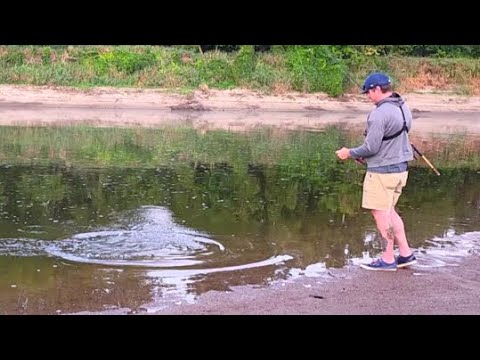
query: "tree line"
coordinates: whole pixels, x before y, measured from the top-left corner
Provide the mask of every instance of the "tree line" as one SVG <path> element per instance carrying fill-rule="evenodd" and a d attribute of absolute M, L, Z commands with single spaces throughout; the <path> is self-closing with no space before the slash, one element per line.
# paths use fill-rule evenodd
<path fill-rule="evenodd" d="M 393 55 L 405 56 L 426 57 L 467 57 L 476 58 L 480 57 L 480 45 L 339 45 L 335 47 L 342 52 L 355 51 L 367 55 L 378 55 L 382 56 Z M 233 52 L 240 50 L 240 45 L 198 45 L 202 52 L 212 51 Z M 292 45 L 282 45 L 278 46 L 270 45 L 255 45 L 254 47 L 256 52 L 268 52 L 277 47 L 287 48 Z"/>

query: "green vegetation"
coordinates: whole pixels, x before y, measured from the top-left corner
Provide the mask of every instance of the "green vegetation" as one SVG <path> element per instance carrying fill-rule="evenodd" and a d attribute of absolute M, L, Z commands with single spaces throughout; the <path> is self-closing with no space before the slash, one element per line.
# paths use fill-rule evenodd
<path fill-rule="evenodd" d="M 197 46 L 0 46 L 0 83 L 85 87 L 104 86 L 129 87 L 157 87 L 174 90 L 189 90 L 201 87 L 224 89 L 239 87 L 274 93 L 290 91 L 313 92 L 324 92 L 335 97 L 358 89 L 358 85 L 369 72 L 378 70 L 390 72 L 400 90 L 416 90 L 429 87 L 469 94 L 479 91 L 480 45 L 389 45 L 377 46 L 355 45 L 319 45 L 315 46 L 295 45 L 281 46 L 225 45 Z"/>

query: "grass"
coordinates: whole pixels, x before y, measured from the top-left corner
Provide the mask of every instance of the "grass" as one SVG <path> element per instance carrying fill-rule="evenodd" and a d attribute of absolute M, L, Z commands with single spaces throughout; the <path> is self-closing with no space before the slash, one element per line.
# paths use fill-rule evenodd
<path fill-rule="evenodd" d="M 276 47 L 270 52 L 254 52 L 253 46 L 243 45 L 238 51 L 230 53 L 216 51 L 200 52 L 198 46 L 0 46 L 0 83 L 80 87 L 84 88 L 102 86 L 144 88 L 180 89 L 187 92 L 202 86 L 214 89 L 230 89 L 239 87 L 274 94 L 281 94 L 292 90 L 304 92 L 322 92 L 335 96 L 358 91 L 358 86 L 369 72 L 376 70 L 388 72 L 392 75 L 399 91 L 448 90 L 460 94 L 480 94 L 480 61 L 476 59 L 458 58 L 429 58 L 390 56 L 381 56 L 367 52 L 363 55 L 356 54 L 348 58 L 331 58 L 332 46 L 293 46 Z"/>

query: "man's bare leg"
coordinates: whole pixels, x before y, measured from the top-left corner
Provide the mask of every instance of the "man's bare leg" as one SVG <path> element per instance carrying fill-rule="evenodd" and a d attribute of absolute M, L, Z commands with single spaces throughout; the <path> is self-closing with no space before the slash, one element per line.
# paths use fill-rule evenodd
<path fill-rule="evenodd" d="M 399 252 L 401 256 L 406 257 L 410 256 L 412 253 L 407 240 L 403 221 L 397 212 L 393 208 L 391 211 L 391 224 L 395 238 L 396 238 L 398 247 L 399 248 Z"/>
<path fill-rule="evenodd" d="M 383 261 L 390 264 L 395 262 L 394 251 L 394 238 L 393 234 L 391 230 L 392 226 L 392 217 L 391 210 L 371 210 L 373 216 L 375 220 L 377 228 L 380 233 L 382 237 L 386 242 L 386 246 L 383 252 L 382 257 Z"/>

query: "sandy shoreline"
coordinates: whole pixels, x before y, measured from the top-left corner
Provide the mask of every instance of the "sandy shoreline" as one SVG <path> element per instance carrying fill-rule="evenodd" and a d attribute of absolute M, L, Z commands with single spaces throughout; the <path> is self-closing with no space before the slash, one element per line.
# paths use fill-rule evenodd
<path fill-rule="evenodd" d="M 355 266 L 339 269 L 329 269 L 330 280 L 304 277 L 291 281 L 282 282 L 263 288 L 248 286 L 234 287 L 231 292 L 223 292 L 211 291 L 201 295 L 195 304 L 182 304 L 170 306 L 156 314 L 197 315 L 211 314 L 240 315 L 410 315 L 471 315 L 480 314 L 480 274 L 479 257 L 476 255 L 465 258 L 462 262 L 439 268 L 423 269 L 413 266 L 408 269 L 400 269 L 395 272 L 375 272 L 367 271 Z"/>
<path fill-rule="evenodd" d="M 267 95 L 245 90 L 197 90 L 187 95 L 154 89 L 124 89 L 98 88 L 86 90 L 78 90 L 70 88 L 0 85 L 0 125 L 21 125 L 86 124 L 95 126 L 144 127 L 154 127 L 169 124 L 186 124 L 202 131 L 214 129 L 227 129 L 233 131 L 245 131 L 261 126 L 270 126 L 282 129 L 300 129 L 319 130 L 330 124 L 343 124 L 353 129 L 362 129 L 365 124 L 365 118 L 372 106 L 362 95 L 349 95 L 336 99 L 330 98 L 323 94 L 310 94 L 290 93 L 279 95 Z M 480 109 L 480 97 L 469 97 L 446 94 L 417 93 L 404 95 L 414 113 L 415 122 L 412 136 L 423 137 L 433 133 L 463 133 L 480 134 L 480 123 L 477 119 Z"/>
<path fill-rule="evenodd" d="M 136 126 L 149 127 L 175 123 L 184 123 L 203 131 L 219 128 L 240 131 L 266 125 L 287 129 L 320 129 L 326 125 L 339 122 L 354 128 L 364 128 L 366 115 L 372 106 L 363 96 L 351 95 L 338 99 L 331 99 L 322 94 L 299 94 L 267 95 L 241 90 L 222 91 L 210 90 L 198 90 L 188 96 L 153 89 L 147 90 L 101 88 L 89 90 L 78 90 L 64 88 L 0 85 L 0 125 L 48 125 L 82 123 L 98 126 Z M 354 267 L 330 270 L 331 280 L 304 277 L 263 288 L 244 286 L 233 288 L 231 292 L 208 292 L 200 296 L 195 304 L 172 305 L 158 314 L 480 314 L 480 268 L 477 255 L 473 254 L 456 265 L 420 271 L 414 267 L 394 273 L 370 272 Z M 462 132 L 480 136 L 480 97 L 425 94 L 404 94 L 415 115 L 414 136 L 420 137 L 435 133 Z"/>

